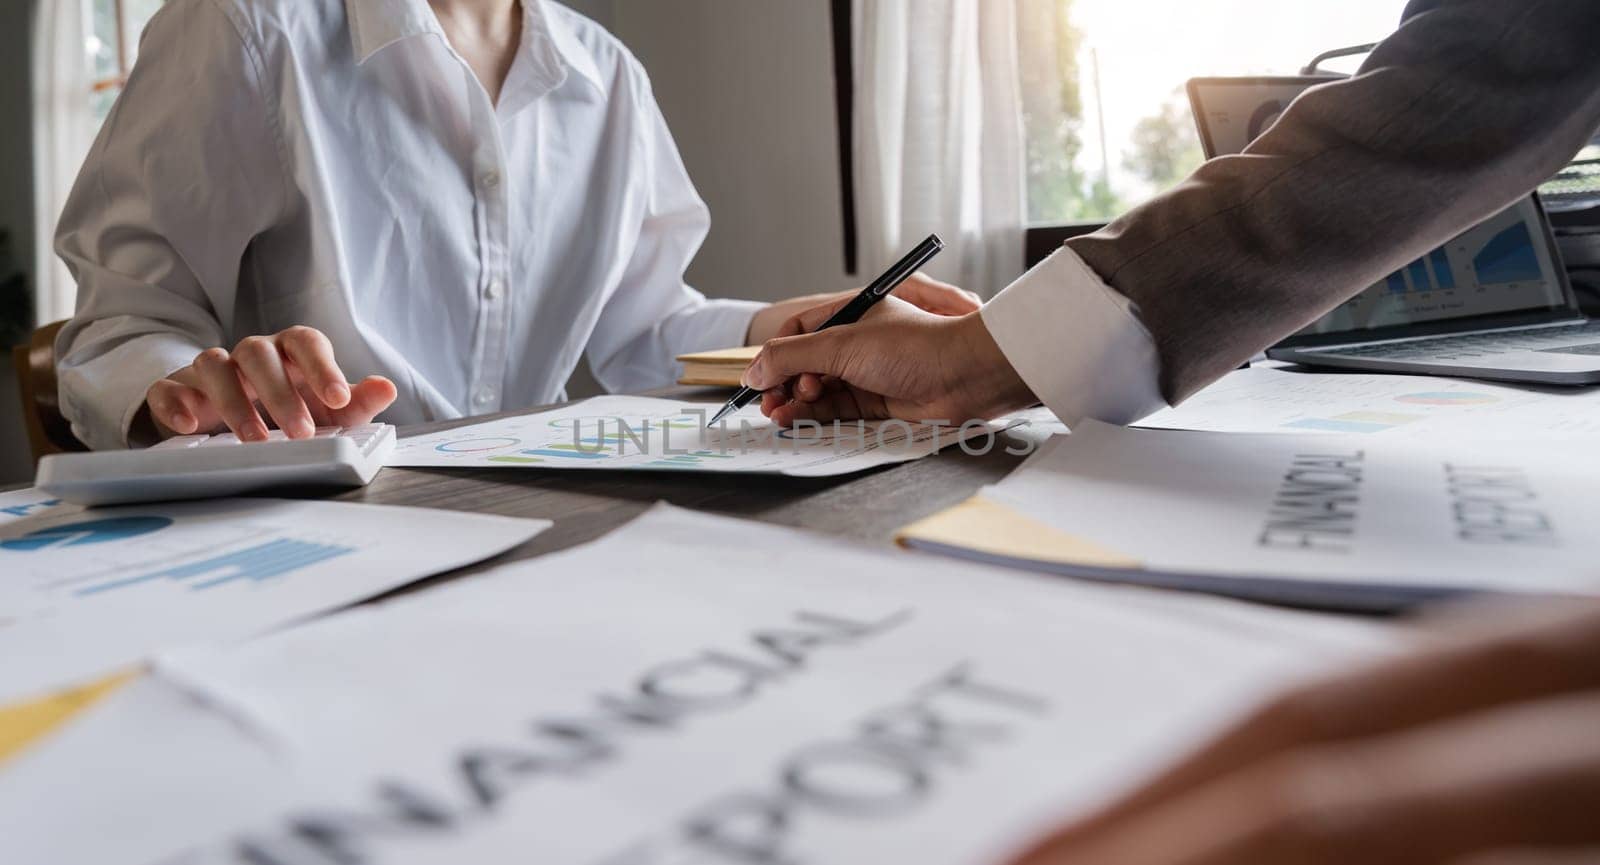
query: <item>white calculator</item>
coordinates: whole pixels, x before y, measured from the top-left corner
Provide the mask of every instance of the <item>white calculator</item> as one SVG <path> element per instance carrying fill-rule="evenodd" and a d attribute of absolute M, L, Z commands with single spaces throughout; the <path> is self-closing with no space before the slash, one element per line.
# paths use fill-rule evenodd
<path fill-rule="evenodd" d="M 69 502 L 84 505 L 106 505 L 226 496 L 284 486 L 359 487 L 370 482 L 396 446 L 395 427 L 384 423 L 347 428 L 319 428 L 314 438 L 290 440 L 280 431 L 272 431 L 267 442 L 242 443 L 233 433 L 174 437 L 148 449 L 59 454 L 43 457 L 36 474 L 35 487 Z"/>

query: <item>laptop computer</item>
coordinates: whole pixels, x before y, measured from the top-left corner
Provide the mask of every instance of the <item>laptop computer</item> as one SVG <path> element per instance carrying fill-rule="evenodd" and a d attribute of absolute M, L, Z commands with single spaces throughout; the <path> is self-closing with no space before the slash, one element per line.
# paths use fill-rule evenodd
<path fill-rule="evenodd" d="M 1600 322 L 1581 314 L 1544 210 L 1536 193 L 1478 225 L 1359 294 L 1302 331 L 1267 350 L 1269 358 L 1320 367 L 1451 376 L 1564 385 L 1600 384 Z M 1206 158 L 1239 152 L 1274 123 L 1299 93 L 1336 77 L 1263 77 L 1259 78 L 1196 78 L 1187 88 Z"/>

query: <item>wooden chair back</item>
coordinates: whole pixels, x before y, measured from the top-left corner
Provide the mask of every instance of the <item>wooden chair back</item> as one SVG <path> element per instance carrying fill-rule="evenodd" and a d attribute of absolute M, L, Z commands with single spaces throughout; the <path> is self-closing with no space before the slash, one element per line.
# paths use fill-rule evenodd
<path fill-rule="evenodd" d="M 34 332 L 27 344 L 16 347 L 13 352 L 25 424 L 34 462 L 49 454 L 88 450 L 73 434 L 70 424 L 61 412 L 57 382 L 55 348 L 56 337 L 66 322 L 62 321 L 43 326 Z"/>

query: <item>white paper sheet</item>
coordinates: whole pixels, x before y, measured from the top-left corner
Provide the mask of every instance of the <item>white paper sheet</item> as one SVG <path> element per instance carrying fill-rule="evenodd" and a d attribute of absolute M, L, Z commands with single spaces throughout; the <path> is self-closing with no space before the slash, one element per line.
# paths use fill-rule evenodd
<path fill-rule="evenodd" d="M 332 502 L 237 499 L 91 510 L 51 508 L 0 527 L 0 703 L 5 703 L 90 679 L 145 657 L 154 650 L 193 642 L 245 637 L 501 553 L 540 532 L 549 522 L 430 510 Z"/>
<path fill-rule="evenodd" d="M 1253 368 L 1232 372 L 1176 408 L 1165 409 L 1138 424 L 1143 427 L 1228 432 L 1343 434 L 1434 439 L 1474 436 L 1600 437 L 1600 388 L 1556 388 L 1503 385 L 1471 380 L 1398 375 L 1313 373 L 1267 368 Z"/>
<path fill-rule="evenodd" d="M 3 833 L 19 861 L 144 861 L 372 865 L 376 863 L 829 863 L 990 863 L 1046 825 L 1121 792 L 1288 679 L 1391 647 L 1396 636 L 1372 625 L 1134 589 L 1095 587 L 885 550 L 868 550 L 801 533 L 661 507 L 597 543 L 224 649 L 168 655 L 152 677 L 0 772 L 0 815 L 30 813 Z M 165 714 L 202 711 L 228 717 L 236 734 L 194 719 L 168 724 Z M 172 690 L 198 695 L 209 708 L 184 708 Z"/>
<path fill-rule="evenodd" d="M 1138 560 L 1152 572 L 1283 578 L 1340 583 L 1591 595 L 1600 593 L 1600 535 L 1593 530 L 1600 466 L 1592 441 L 1382 438 L 1361 435 L 1285 436 L 1126 429 L 1086 423 L 1069 437 L 1053 440 L 1004 481 L 983 491 L 984 496 L 1053 527 Z"/>
<path fill-rule="evenodd" d="M 976 423 L 953 427 L 892 421 L 776 428 L 753 405 L 729 417 L 715 429 L 703 429 L 717 406 L 687 405 L 676 401 L 630 396 L 599 397 L 547 412 L 492 421 L 440 433 L 402 439 L 387 465 L 413 467 L 505 467 L 537 469 L 691 471 L 826 476 L 846 474 L 923 457 L 964 441 L 971 449 L 1008 447 L 994 436 L 1004 423 Z"/>

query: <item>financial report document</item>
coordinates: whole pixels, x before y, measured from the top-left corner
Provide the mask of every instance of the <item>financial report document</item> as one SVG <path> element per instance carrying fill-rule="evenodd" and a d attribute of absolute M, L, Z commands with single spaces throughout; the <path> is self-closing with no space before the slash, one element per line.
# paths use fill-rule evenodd
<path fill-rule="evenodd" d="M 1163 767 L 1290 680 L 1396 649 L 1397 636 L 1372 624 L 1136 589 L 1094 586 L 821 539 L 797 531 L 660 507 L 596 542 L 238 645 L 165 655 L 147 675 L 0 773 L 0 814 L 31 814 L 5 834 L 7 851 L 23 862 L 102 861 L 380 865 L 513 862 L 588 865 L 731 863 L 976 865 L 1001 861 L 1047 826 L 1101 804 Z"/>
<path fill-rule="evenodd" d="M 247 637 L 499 554 L 544 530 L 548 522 L 433 510 L 321 501 L 232 499 L 86 510 L 28 491 L 0 500 L 0 659 L 0 705 L 82 683 L 140 661 L 158 649 L 212 640 Z"/>
<path fill-rule="evenodd" d="M 644 397 L 610 396 L 595 398 L 550 411 L 489 421 L 444 432 L 402 439 L 386 464 L 401 467 L 453 467 L 749 473 L 813 476 L 841 475 L 928 456 L 946 447 L 961 445 L 974 449 L 1007 447 L 996 436 L 1008 423 L 949 420 L 942 424 L 885 421 L 798 424 L 793 428 L 777 428 L 752 405 L 707 430 L 706 423 L 717 407 Z"/>
<path fill-rule="evenodd" d="M 984 489 L 980 496 L 1051 528 L 1127 557 L 1153 573 L 1397 588 L 1600 596 L 1600 538 L 1593 530 L 1594 490 L 1600 487 L 1600 469 L 1590 440 L 1378 437 L 1356 434 L 1294 436 L 1129 429 L 1089 422 L 1067 437 L 1053 439 L 1001 483 Z"/>

